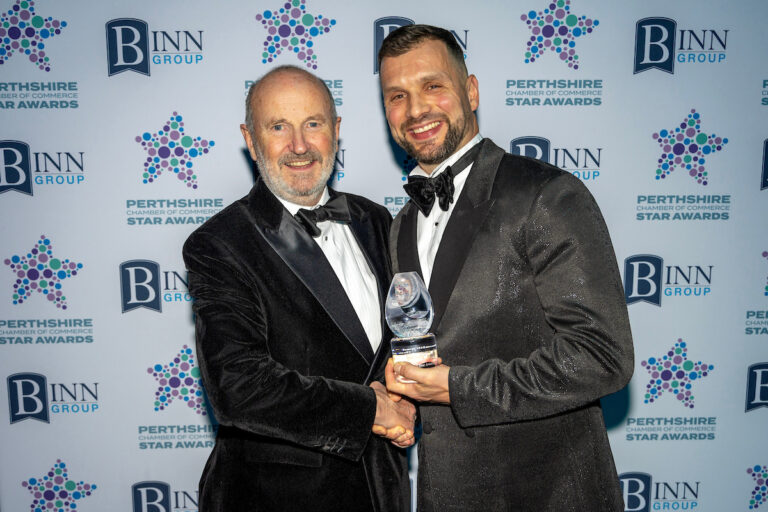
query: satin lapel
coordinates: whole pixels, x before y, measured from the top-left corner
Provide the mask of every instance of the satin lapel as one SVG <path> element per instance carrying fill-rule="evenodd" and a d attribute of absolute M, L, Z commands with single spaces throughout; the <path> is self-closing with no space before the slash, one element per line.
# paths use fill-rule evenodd
<path fill-rule="evenodd" d="M 261 233 L 273 249 L 303 283 L 318 301 L 336 325 L 352 344 L 368 365 L 372 364 L 374 355 L 366 334 L 348 297 L 322 250 L 275 197 L 271 197 L 283 211 L 277 230 L 266 225 L 257 225 Z"/>
<path fill-rule="evenodd" d="M 406 204 L 405 211 L 401 220 L 396 245 L 398 264 L 397 272 L 405 272 L 416 271 L 423 278 L 418 251 L 417 236 L 417 221 L 419 210 L 412 204 Z"/>
<path fill-rule="evenodd" d="M 479 154 L 473 165 L 462 192 L 450 217 L 435 257 L 429 290 L 433 303 L 435 316 L 433 321 L 432 332 L 436 330 L 445 312 L 451 295 L 476 236 L 494 201 L 490 196 L 495 175 L 504 153 L 488 139 L 484 139 Z"/>

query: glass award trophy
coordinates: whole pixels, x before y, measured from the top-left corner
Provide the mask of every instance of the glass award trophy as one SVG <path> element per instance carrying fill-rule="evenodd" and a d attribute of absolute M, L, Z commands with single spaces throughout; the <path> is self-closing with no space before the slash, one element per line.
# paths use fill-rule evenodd
<path fill-rule="evenodd" d="M 428 332 L 431 326 L 433 318 L 433 307 L 431 298 L 425 285 L 417 272 L 396 273 L 393 278 L 388 294 L 385 306 L 385 317 L 388 325 L 396 337 L 391 339 L 391 349 L 394 362 L 406 362 L 423 368 L 434 367 L 434 361 L 437 357 L 437 350 L 435 336 Z M 415 382 L 397 376 L 398 381 L 405 383 L 411 383 Z"/>

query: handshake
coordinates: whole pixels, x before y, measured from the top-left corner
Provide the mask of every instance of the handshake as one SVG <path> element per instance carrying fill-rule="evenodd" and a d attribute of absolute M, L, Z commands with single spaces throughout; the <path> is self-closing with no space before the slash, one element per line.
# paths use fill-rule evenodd
<path fill-rule="evenodd" d="M 443 364 L 439 357 L 434 362 L 436 366 L 431 368 L 422 368 L 406 363 L 394 363 L 390 357 L 385 369 L 385 377 L 386 387 L 379 382 L 370 383 L 376 395 L 377 401 L 376 414 L 372 428 L 374 434 L 387 438 L 398 447 L 405 448 L 415 444 L 414 431 L 416 415 L 415 402 L 426 402 L 444 404 L 450 404 L 448 377 L 450 368 Z M 396 377 L 411 381 L 411 383 L 401 383 Z"/>

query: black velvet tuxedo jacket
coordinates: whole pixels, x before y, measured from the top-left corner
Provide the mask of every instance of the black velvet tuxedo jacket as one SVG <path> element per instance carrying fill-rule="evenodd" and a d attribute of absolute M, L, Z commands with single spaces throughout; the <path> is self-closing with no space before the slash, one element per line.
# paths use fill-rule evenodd
<path fill-rule="evenodd" d="M 195 231 L 184 244 L 184 257 L 189 273 L 189 289 L 195 300 L 197 351 L 204 385 L 211 406 L 220 425 L 216 442 L 200 481 L 200 512 L 269 511 L 397 511 L 409 509 L 410 492 L 405 453 L 370 432 L 376 409 L 376 398 L 368 383 L 381 377 L 389 350 L 388 329 L 376 355 L 345 292 L 322 251 L 259 178 L 249 195 L 230 205 Z M 382 305 L 390 282 L 391 268 L 387 251 L 387 237 L 392 218 L 386 209 L 358 196 L 345 194 L 352 218 L 350 226 L 377 280 Z"/>
<path fill-rule="evenodd" d="M 633 353 L 628 316 L 614 252 L 601 214 L 587 188 L 575 177 L 543 162 L 508 154 L 485 138 L 447 225 L 435 258 L 429 289 L 436 308 L 432 331 L 436 335 L 439 355 L 449 367 L 450 406 L 420 405 L 423 433 L 419 443 L 418 498 L 419 512 L 469 511 L 574 512 L 624 511 L 619 485 L 598 399 L 625 386 L 633 371 Z M 417 207 L 409 202 L 395 219 L 390 236 L 394 271 L 421 271 L 416 243 Z"/>

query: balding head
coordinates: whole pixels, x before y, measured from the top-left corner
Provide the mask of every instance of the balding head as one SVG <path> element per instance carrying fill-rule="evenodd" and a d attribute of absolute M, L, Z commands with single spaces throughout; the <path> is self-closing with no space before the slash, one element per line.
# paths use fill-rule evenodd
<path fill-rule="evenodd" d="M 324 92 L 328 103 L 327 107 L 330 119 L 337 119 L 337 113 L 334 100 L 330 91 L 325 83 L 321 79 L 309 72 L 299 67 L 290 65 L 285 65 L 274 68 L 253 83 L 249 89 L 245 103 L 246 110 L 245 123 L 248 129 L 252 134 L 257 113 L 255 103 L 255 99 L 261 90 L 273 80 L 290 76 L 300 79 L 304 79 L 315 85 Z"/>

